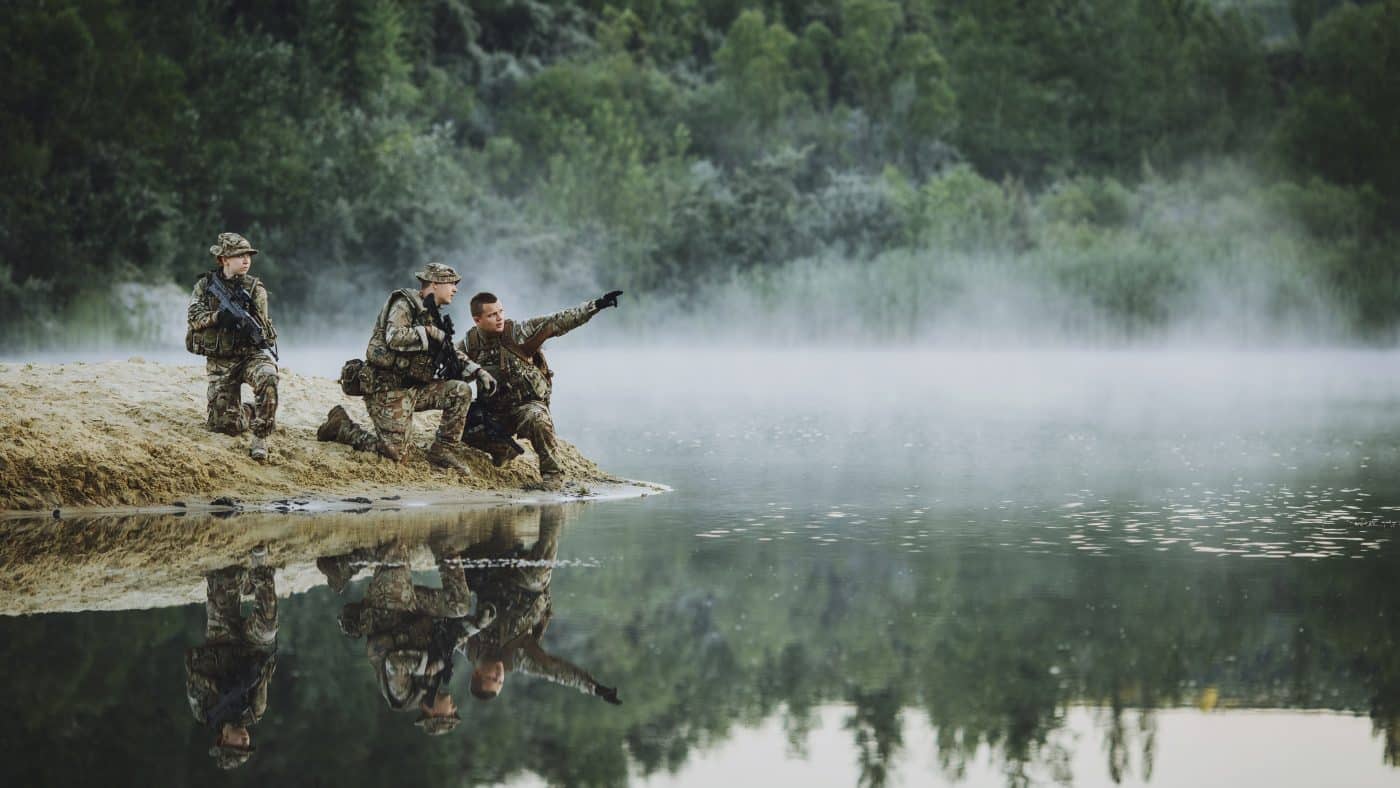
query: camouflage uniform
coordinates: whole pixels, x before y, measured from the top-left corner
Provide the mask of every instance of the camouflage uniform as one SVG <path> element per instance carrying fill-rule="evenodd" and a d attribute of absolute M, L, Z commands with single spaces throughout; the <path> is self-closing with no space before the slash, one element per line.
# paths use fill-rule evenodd
<path fill-rule="evenodd" d="M 541 474 L 557 474 L 561 472 L 556 456 L 556 438 L 549 408 L 553 377 L 539 352 L 528 361 L 513 352 L 511 348 L 525 345 L 541 331 L 548 338 L 560 336 L 588 322 L 598 310 L 595 302 L 589 301 L 579 306 L 522 322 L 507 321 L 501 335 L 490 335 L 476 327 L 471 328 L 459 343 L 459 348 L 495 378 L 500 388 L 500 393 L 483 401 L 491 415 L 507 430 L 530 441 L 538 457 Z M 502 450 L 487 439 L 469 434 L 468 443 L 496 455 Z"/>
<path fill-rule="evenodd" d="M 235 565 L 207 574 L 206 643 L 186 650 L 187 696 L 192 714 L 202 724 L 216 729 L 224 722 L 246 727 L 259 721 L 266 710 L 268 683 L 276 667 L 277 601 L 272 568 L 262 566 L 247 570 Z M 239 691 L 240 685 L 247 688 L 247 698 L 221 719 L 211 719 L 210 715 L 227 693 Z M 246 618 L 241 611 L 241 593 L 248 587 L 254 599 L 252 615 Z"/>
<path fill-rule="evenodd" d="M 341 628 L 349 635 L 366 638 L 366 655 L 374 669 L 383 697 L 394 710 L 408 710 L 416 707 L 423 698 L 430 681 L 449 661 L 457 638 L 454 630 L 447 629 L 447 645 L 438 644 L 444 626 L 455 620 L 465 619 L 470 609 L 470 594 L 462 565 L 438 557 L 438 568 L 442 583 L 442 589 L 414 585 L 406 551 L 400 543 L 394 542 L 379 549 L 376 556 L 378 562 L 361 603 L 346 604 L 341 613 Z"/>
<path fill-rule="evenodd" d="M 539 538 L 528 551 L 520 544 L 504 545 L 488 542 L 469 548 L 462 556 L 467 565 L 486 564 L 466 571 L 467 582 L 477 591 L 479 607 L 495 606 L 496 621 L 466 641 L 465 650 L 468 658 L 479 666 L 482 660 L 501 660 L 506 669 L 540 677 L 587 694 L 601 694 L 608 690 L 585 670 L 564 659 L 548 654 L 540 643 L 552 617 L 551 580 L 563 522 L 563 509 L 557 505 L 542 508 Z"/>
<path fill-rule="evenodd" d="M 433 356 L 426 327 L 435 323 L 418 290 L 402 289 L 391 293 L 378 317 L 366 351 L 366 363 L 361 377 L 365 405 L 375 428 L 373 433 L 345 417 L 336 431 L 325 438 L 350 445 L 361 451 L 376 451 L 382 443 L 400 455 L 411 440 L 412 417 L 414 413 L 428 410 L 443 410 L 437 439 L 455 446 L 463 432 L 472 396 L 469 384 L 462 380 L 434 380 L 433 375 Z M 449 266 L 430 264 L 416 275 L 422 282 L 455 282 L 461 279 Z M 471 375 L 475 368 L 473 364 L 466 372 Z"/>
<path fill-rule="evenodd" d="M 256 437 L 266 437 L 274 431 L 278 397 L 278 374 L 275 362 L 234 328 L 220 324 L 220 301 L 208 290 L 211 277 L 218 277 L 234 291 L 241 289 L 250 295 L 252 316 L 261 326 L 268 340 L 275 341 L 276 330 L 269 316 L 267 291 L 258 279 L 247 275 L 224 278 L 219 268 L 205 274 L 195 283 L 187 313 L 186 347 L 190 352 L 206 356 L 207 394 L 207 429 L 232 435 L 239 435 L 251 429 Z M 224 233 L 209 251 L 217 257 L 257 253 L 246 240 L 234 233 Z M 240 388 L 245 382 L 253 389 L 256 405 L 253 409 L 242 405 Z"/>

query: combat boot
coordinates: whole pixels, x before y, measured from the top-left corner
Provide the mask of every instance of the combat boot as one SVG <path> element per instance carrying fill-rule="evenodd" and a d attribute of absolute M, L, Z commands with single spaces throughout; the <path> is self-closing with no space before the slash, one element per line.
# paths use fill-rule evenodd
<path fill-rule="evenodd" d="M 337 405 L 330 410 L 324 423 L 317 428 L 317 440 L 323 442 L 338 441 L 344 428 L 350 423 L 349 415 L 343 406 Z"/>
<path fill-rule="evenodd" d="M 543 489 L 551 491 L 558 491 L 563 489 L 564 483 L 564 478 L 562 472 L 557 471 L 549 471 L 541 473 L 541 484 Z"/>
<path fill-rule="evenodd" d="M 316 559 L 316 566 L 326 577 L 328 586 L 335 594 L 342 594 L 345 590 L 357 571 L 349 555 L 320 557 Z"/>
<path fill-rule="evenodd" d="M 251 440 L 249 452 L 250 457 L 258 461 L 265 461 L 268 457 L 269 452 L 266 440 L 263 436 L 254 435 Z"/>
<path fill-rule="evenodd" d="M 445 439 L 439 436 L 434 441 L 427 453 L 426 457 L 430 464 L 438 467 L 454 469 L 466 475 L 473 475 L 469 466 L 456 454 L 456 450 L 462 445 L 460 441 L 456 441 Z"/>

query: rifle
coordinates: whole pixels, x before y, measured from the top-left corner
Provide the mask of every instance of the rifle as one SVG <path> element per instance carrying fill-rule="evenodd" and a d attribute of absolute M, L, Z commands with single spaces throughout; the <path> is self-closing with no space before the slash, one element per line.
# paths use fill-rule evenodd
<path fill-rule="evenodd" d="M 225 723 L 236 722 L 250 705 L 250 693 L 263 681 L 262 670 L 270 655 L 260 660 L 249 660 L 233 677 L 233 684 L 221 692 L 218 702 L 210 709 L 206 717 L 206 725 L 216 731 Z"/>
<path fill-rule="evenodd" d="M 208 288 L 216 297 L 220 303 L 220 311 L 228 313 L 233 319 L 237 330 L 249 339 L 255 348 L 268 351 L 274 360 L 279 360 L 276 345 L 269 341 L 262 327 L 250 313 L 252 302 L 251 295 L 241 288 L 237 288 L 237 292 L 232 292 L 216 271 L 208 277 Z"/>
<path fill-rule="evenodd" d="M 443 339 L 434 350 L 433 367 L 434 378 L 446 380 L 465 380 L 465 364 L 458 356 L 452 343 L 454 327 L 450 316 L 441 314 L 433 296 L 430 294 L 424 298 L 425 306 L 432 320 L 443 332 Z"/>
<path fill-rule="evenodd" d="M 486 438 L 507 444 L 518 454 L 524 454 L 524 449 L 514 438 L 511 432 L 507 430 L 490 414 L 481 398 L 477 398 L 470 402 L 464 436 L 482 432 Z M 503 382 L 498 384 L 500 391 L 497 396 L 504 392 L 509 384 Z"/>

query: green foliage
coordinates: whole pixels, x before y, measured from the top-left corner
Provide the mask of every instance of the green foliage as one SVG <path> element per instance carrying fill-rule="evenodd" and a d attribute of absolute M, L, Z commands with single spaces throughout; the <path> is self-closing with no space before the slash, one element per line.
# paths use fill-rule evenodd
<path fill-rule="evenodd" d="M 1367 331 L 1383 329 L 1395 292 L 1393 219 L 1400 204 L 1400 115 L 1392 64 L 1400 50 L 1400 0 L 1368 3 L 1302 2 L 1262 7 L 1194 0 L 990 0 L 974 3 L 921 0 L 539 2 L 535 0 L 373 0 L 214 4 L 19 0 L 0 32 L 0 296 L 7 344 L 35 336 L 84 289 L 53 283 L 187 282 L 208 263 L 202 251 L 217 231 L 244 231 L 264 250 L 257 265 L 284 308 L 301 313 L 319 278 L 349 277 L 368 289 L 389 286 L 424 259 L 506 243 L 541 278 L 585 283 L 590 260 L 606 260 L 593 273 L 638 289 L 688 288 L 830 252 L 858 265 L 890 252 L 943 248 L 1021 253 L 1062 243 L 1070 255 L 1116 233 L 1157 233 L 1144 219 L 1142 187 L 1199 169 L 1201 161 L 1242 161 L 1270 180 L 1241 197 L 1304 227 L 1316 270 L 1338 286 Z"/>

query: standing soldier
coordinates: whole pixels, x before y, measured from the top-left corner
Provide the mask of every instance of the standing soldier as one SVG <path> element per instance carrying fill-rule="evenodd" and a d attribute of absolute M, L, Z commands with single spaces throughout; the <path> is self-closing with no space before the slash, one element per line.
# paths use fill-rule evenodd
<path fill-rule="evenodd" d="M 541 351 L 543 341 L 563 334 L 587 322 L 603 308 L 616 307 L 622 291 L 612 291 L 603 296 L 575 307 L 519 323 L 506 319 L 503 306 L 495 295 L 483 291 L 472 298 L 470 306 L 475 325 L 459 344 L 459 349 L 502 384 L 500 393 L 484 398 L 480 406 L 508 432 L 529 439 L 538 457 L 542 483 L 547 489 L 560 489 L 564 480 L 556 456 L 556 439 L 549 409 L 552 375 Z M 472 445 L 490 452 L 494 463 L 500 466 L 512 458 L 514 452 L 473 432 L 468 438 Z"/>
<path fill-rule="evenodd" d="M 439 352 L 450 340 L 450 321 L 441 315 L 438 309 L 451 303 L 461 278 L 449 265 L 431 262 L 416 274 L 419 290 L 401 289 L 391 293 L 378 317 L 368 344 L 362 377 L 365 405 L 377 433 L 372 433 L 355 423 L 341 405 L 333 408 L 317 431 L 318 440 L 345 443 L 363 451 L 374 451 L 399 462 L 410 440 L 413 413 L 428 410 L 443 410 L 441 424 L 426 457 L 432 464 L 470 474 L 470 469 L 458 455 L 472 395 L 467 379 L 475 379 L 484 391 L 494 391 L 495 378 L 463 356 L 456 357 L 463 364 L 462 379 L 436 379 Z"/>
<path fill-rule="evenodd" d="M 221 233 L 209 251 L 216 261 L 216 267 L 196 281 L 188 309 L 187 351 L 206 356 L 207 394 L 207 429 L 237 436 L 251 429 L 253 433 L 249 454 L 261 462 L 268 457 L 267 438 L 274 429 L 278 398 L 278 375 L 275 360 L 275 329 L 269 316 L 267 290 L 257 278 L 246 275 L 257 252 L 244 237 L 235 233 Z M 254 389 L 256 408 L 241 403 L 241 387 L 245 382 Z"/>

